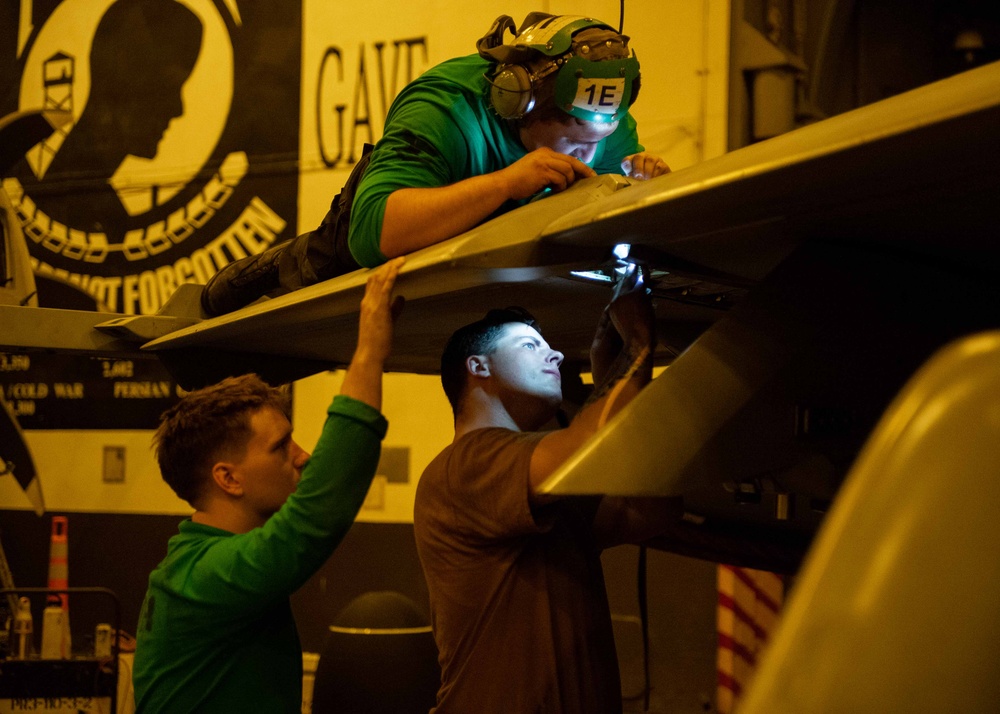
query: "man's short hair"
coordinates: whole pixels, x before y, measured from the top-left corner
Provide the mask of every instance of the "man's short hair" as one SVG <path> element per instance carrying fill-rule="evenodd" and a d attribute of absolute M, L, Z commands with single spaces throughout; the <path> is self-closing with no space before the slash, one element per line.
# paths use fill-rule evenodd
<path fill-rule="evenodd" d="M 522 323 L 538 330 L 537 320 L 522 307 L 512 306 L 501 309 L 492 309 L 481 319 L 460 328 L 452 334 L 447 343 L 441 359 L 441 379 L 444 391 L 456 415 L 466 384 L 466 359 L 473 355 L 487 355 L 493 352 L 507 324 Z"/>
<path fill-rule="evenodd" d="M 289 416 L 290 404 L 285 390 L 267 385 L 255 373 L 225 379 L 213 385 L 188 393 L 176 404 L 161 415 L 159 425 L 153 437 L 154 452 L 164 480 L 178 496 L 197 508 L 212 467 L 220 457 L 240 458 L 244 452 L 252 432 L 251 416 L 267 406 Z"/>

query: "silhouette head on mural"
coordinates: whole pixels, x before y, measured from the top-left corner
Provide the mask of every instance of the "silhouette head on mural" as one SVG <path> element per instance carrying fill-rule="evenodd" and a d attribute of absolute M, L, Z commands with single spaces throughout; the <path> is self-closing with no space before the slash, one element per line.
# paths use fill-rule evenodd
<path fill-rule="evenodd" d="M 187 6 L 173 0 L 117 0 L 109 8 L 96 28 L 90 55 L 90 90 L 86 105 L 49 167 L 45 182 L 55 185 L 65 182 L 67 214 L 62 218 L 72 227 L 86 229 L 92 224 L 112 224 L 127 217 L 120 201 L 108 182 L 128 155 L 150 159 L 156 156 L 158 146 L 171 120 L 183 115 L 182 88 L 193 70 L 201 48 L 203 29 L 201 21 Z"/>

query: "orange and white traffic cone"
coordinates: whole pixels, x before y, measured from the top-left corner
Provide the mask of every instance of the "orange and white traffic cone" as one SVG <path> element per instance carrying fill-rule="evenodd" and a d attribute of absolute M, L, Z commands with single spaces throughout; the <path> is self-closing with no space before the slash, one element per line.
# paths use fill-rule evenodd
<path fill-rule="evenodd" d="M 63 589 L 68 588 L 68 519 L 64 516 L 53 516 L 50 546 L 50 554 L 48 574 L 48 589 Z M 64 610 L 68 610 L 68 593 L 57 593 Z"/>
<path fill-rule="evenodd" d="M 51 593 L 48 600 L 56 607 L 47 607 L 43 624 L 43 658 L 69 658 L 71 653 L 71 640 L 69 622 L 69 607 L 68 592 Z M 68 519 L 64 516 L 52 516 L 52 524 L 48 578 L 48 588 L 55 590 L 68 589 Z"/>

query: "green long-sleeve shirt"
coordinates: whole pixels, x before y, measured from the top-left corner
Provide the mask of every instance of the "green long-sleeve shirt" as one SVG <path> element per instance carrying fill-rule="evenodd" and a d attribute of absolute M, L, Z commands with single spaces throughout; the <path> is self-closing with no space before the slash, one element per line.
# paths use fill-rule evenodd
<path fill-rule="evenodd" d="M 377 466 L 381 441 L 389 425 L 378 410 L 341 394 L 331 404 L 323 431 L 294 493 L 266 524 L 242 535 L 184 520 L 169 543 L 167 555 L 152 573 L 139 621 L 133 679 L 137 713 L 176 712 L 300 712 L 302 678 L 301 649 L 289 598 L 328 558 L 349 528 L 364 499 Z"/>
<path fill-rule="evenodd" d="M 509 166 L 528 153 L 515 132 L 490 106 L 487 96 L 489 85 L 485 76 L 491 69 L 491 63 L 477 54 L 445 61 L 427 71 L 404 88 L 393 101 L 386 118 L 383 136 L 376 145 L 352 205 L 349 244 L 352 255 L 362 266 L 374 267 L 386 261 L 379 247 L 386 202 L 390 194 L 399 189 L 446 186 L 470 177 L 488 174 Z M 644 150 L 638 139 L 636 121 L 627 114 L 612 134 L 599 142 L 591 167 L 599 174 L 622 173 L 621 162 L 627 156 Z M 499 215 L 527 203 L 526 199 L 506 202 L 493 215 Z"/>

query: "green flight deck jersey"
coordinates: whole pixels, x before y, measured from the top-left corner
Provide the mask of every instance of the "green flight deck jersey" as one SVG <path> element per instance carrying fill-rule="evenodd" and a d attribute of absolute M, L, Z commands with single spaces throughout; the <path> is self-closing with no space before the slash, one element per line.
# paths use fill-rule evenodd
<path fill-rule="evenodd" d="M 471 177 L 483 175 L 504 169 L 528 153 L 509 123 L 497 115 L 489 104 L 487 75 L 493 64 L 476 54 L 445 61 L 430 69 L 406 86 L 393 101 L 386 118 L 384 134 L 375 147 L 352 206 L 349 245 L 353 257 L 361 266 L 374 267 L 387 261 L 378 246 L 386 202 L 390 193 L 402 188 L 424 188 L 446 186 Z M 621 162 L 626 157 L 645 149 L 639 144 L 635 120 L 627 113 L 612 134 L 601 141 L 590 165 L 598 174 L 622 174 Z M 499 215 L 527 203 L 530 199 L 509 201 L 493 215 Z"/>
<path fill-rule="evenodd" d="M 179 533 L 169 541 L 166 558 L 153 570 L 139 620 L 133 679 L 138 714 L 190 712 L 258 712 L 300 714 L 302 683 L 301 648 L 289 598 L 328 558 L 353 523 L 375 473 L 387 422 L 376 408 L 339 394 L 330 406 L 324 428 L 294 493 L 264 525 L 241 535 L 185 520 L 180 524 Z"/>

